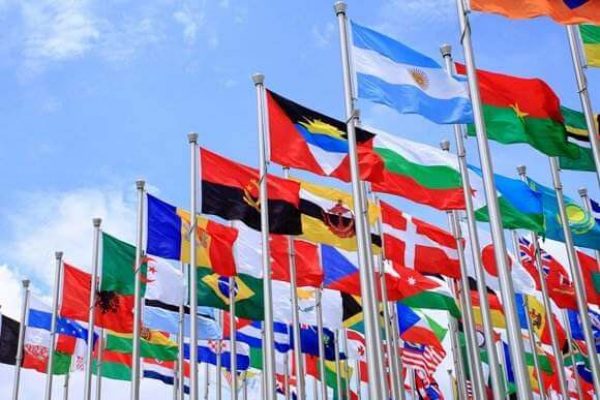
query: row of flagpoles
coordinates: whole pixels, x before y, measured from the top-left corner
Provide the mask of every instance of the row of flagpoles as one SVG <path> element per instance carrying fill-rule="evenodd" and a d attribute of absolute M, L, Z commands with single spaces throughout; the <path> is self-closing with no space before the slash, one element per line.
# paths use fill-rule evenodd
<path fill-rule="evenodd" d="M 368 201 L 379 203 L 368 184 L 361 179 L 357 141 L 360 114 L 356 105 L 352 56 L 345 2 L 336 2 L 335 11 L 339 26 L 344 92 L 345 115 L 361 295 L 365 332 L 366 363 L 369 379 L 369 399 L 406 399 L 399 337 L 397 308 L 388 299 L 383 257 L 373 256 Z M 506 241 L 483 113 L 467 8 L 463 0 L 457 0 L 457 6 L 478 150 L 496 264 L 498 269 L 500 294 L 505 315 L 510 355 L 519 400 L 532 399 L 532 393 L 513 279 L 511 275 Z M 455 143 L 465 202 L 466 232 L 458 211 L 448 211 L 449 226 L 456 241 L 461 271 L 461 280 L 449 282 L 462 310 L 462 320 L 451 319 L 453 357 L 459 361 L 462 356 L 457 336 L 459 322 L 465 329 L 467 363 L 456 362 L 456 370 L 459 398 L 466 398 L 466 393 L 472 389 L 474 398 L 487 398 L 485 375 L 483 369 L 470 288 L 465 233 L 471 249 L 481 249 L 471 192 L 462 125 L 454 124 Z M 264 301 L 263 345 L 263 397 L 270 400 L 277 397 L 275 334 L 270 240 L 269 201 L 267 170 L 269 158 L 268 122 L 264 76 L 256 73 L 252 78 L 256 89 L 259 149 L 258 194 L 257 199 L 260 216 L 263 297 Z M 583 278 L 569 224 L 557 158 L 550 156 L 550 167 L 567 254 L 596 394 L 600 393 L 600 366 L 590 319 Z M 143 267 L 146 256 L 144 250 L 145 182 L 137 181 L 138 203 L 134 272 L 131 400 L 140 399 Z M 493 399 L 500 400 L 505 396 L 505 379 L 498 353 L 487 291 L 485 274 L 480 251 L 470 251 L 474 268 Z M 83 399 L 91 400 L 96 317 L 97 292 L 101 252 L 101 219 L 93 219 L 94 235 Z M 294 351 L 295 383 L 297 398 L 308 398 L 304 375 L 305 368 L 300 341 L 300 323 L 293 235 L 287 235 L 288 251 Z M 584 72 L 577 27 L 568 25 L 567 30 L 579 92 L 588 130 L 596 171 L 600 171 L 600 148 Z M 531 231 L 545 312 L 557 365 L 559 391 L 563 398 L 570 398 L 567 378 L 543 267 L 537 234 Z M 188 135 L 190 149 L 190 221 L 187 233 L 189 240 L 189 266 L 197 266 L 197 216 L 200 212 L 198 178 L 203 167 L 199 161 L 198 135 L 194 133 Z M 57 252 L 51 326 L 51 347 L 48 353 L 45 399 L 51 399 L 54 356 L 62 269 L 62 253 Z M 231 385 L 232 399 L 237 399 L 236 286 L 235 277 L 229 276 L 230 371 L 234 374 Z M 190 281 L 189 305 L 190 319 L 189 344 L 197 344 L 200 338 L 198 327 L 198 274 L 188 270 Z M 18 400 L 20 375 L 29 300 L 28 282 L 24 282 L 24 295 L 14 380 L 13 400 Z M 174 398 L 182 399 L 184 395 L 184 331 L 185 307 L 181 303 L 178 340 L 179 348 Z M 317 316 L 321 389 L 320 398 L 327 399 L 321 291 L 317 291 Z M 192 347 L 189 353 L 189 399 L 200 399 L 198 352 Z M 336 331 L 336 349 L 337 387 L 341 390 L 341 365 L 339 357 L 340 342 L 348 339 Z M 441 48 L 447 74 L 455 74 L 450 45 Z M 530 327 L 529 337 L 540 385 L 542 380 L 537 358 L 534 334 Z M 101 373 L 97 372 L 97 400 L 101 389 Z M 520 178 L 527 180 L 525 167 L 519 167 Z M 513 230 L 515 252 L 519 252 L 518 238 Z M 99 354 L 104 336 L 101 332 L 97 340 Z M 382 234 L 381 219 L 376 226 L 376 234 Z M 379 309 L 383 316 L 383 332 L 379 322 Z M 449 143 L 442 143 L 442 149 L 449 152 Z M 386 343 L 385 353 L 381 352 L 381 343 Z M 583 194 L 584 206 L 590 206 Z"/>

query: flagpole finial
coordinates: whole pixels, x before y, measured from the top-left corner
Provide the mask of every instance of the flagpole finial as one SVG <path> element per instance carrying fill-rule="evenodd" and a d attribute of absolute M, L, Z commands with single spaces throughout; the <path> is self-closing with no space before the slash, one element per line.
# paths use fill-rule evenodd
<path fill-rule="evenodd" d="M 56 250 L 55 255 L 56 260 L 61 260 L 63 256 L 63 252 L 61 251 L 57 251 Z"/>
<path fill-rule="evenodd" d="M 102 220 L 101 218 L 93 218 L 93 226 L 97 228 L 100 227 Z"/>
<path fill-rule="evenodd" d="M 336 15 L 341 14 L 345 14 L 347 9 L 347 4 L 343 1 L 337 1 L 334 5 L 334 9 L 336 13 Z"/>
<path fill-rule="evenodd" d="M 587 188 L 583 187 L 582 187 L 578 189 L 578 194 L 582 197 L 583 197 L 587 196 L 588 192 Z"/>
<path fill-rule="evenodd" d="M 145 180 L 139 179 L 140 180 L 136 180 L 136 188 L 139 190 L 143 190 L 145 186 Z"/>
<path fill-rule="evenodd" d="M 22 279 L 22 284 L 25 289 L 27 289 L 28 288 L 30 284 L 30 280 L 28 279 L 24 279 L 23 281 Z"/>
<path fill-rule="evenodd" d="M 451 56 L 452 50 L 452 46 L 449 44 L 442 44 L 440 47 L 440 51 L 443 57 Z"/>
<path fill-rule="evenodd" d="M 255 73 L 252 75 L 252 79 L 255 85 L 260 85 L 264 84 L 264 80 L 265 78 L 264 74 L 260 73 Z"/>
<path fill-rule="evenodd" d="M 450 141 L 447 139 L 445 139 L 440 142 L 440 148 L 444 151 L 449 151 L 450 149 Z"/>
<path fill-rule="evenodd" d="M 188 142 L 191 143 L 197 143 L 198 138 L 198 134 L 194 132 L 192 132 L 188 134 Z"/>
<path fill-rule="evenodd" d="M 517 171 L 519 175 L 520 176 L 524 176 L 526 175 L 527 167 L 524 165 L 520 165 L 518 166 L 517 167 Z"/>

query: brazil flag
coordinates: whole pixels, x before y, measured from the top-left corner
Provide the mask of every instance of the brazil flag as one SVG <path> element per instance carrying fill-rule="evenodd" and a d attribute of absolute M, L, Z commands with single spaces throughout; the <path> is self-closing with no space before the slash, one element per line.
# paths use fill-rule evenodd
<path fill-rule="evenodd" d="M 257 320 L 264 320 L 263 303 L 263 284 L 262 279 L 256 278 L 249 275 L 240 274 L 235 277 L 235 296 L 236 316 L 248 319 Z M 229 310 L 229 296 L 230 290 L 229 277 L 218 275 L 208 268 L 200 267 L 197 270 L 197 280 L 198 304 L 201 306 L 207 306 L 225 310 Z"/>

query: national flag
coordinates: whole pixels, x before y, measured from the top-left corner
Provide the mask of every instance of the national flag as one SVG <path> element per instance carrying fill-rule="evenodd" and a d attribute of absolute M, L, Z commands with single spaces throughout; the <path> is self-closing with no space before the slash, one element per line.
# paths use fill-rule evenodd
<path fill-rule="evenodd" d="M 19 335 L 20 323 L 4 315 L 1 315 L 0 324 L 0 363 L 11 365 L 15 365 L 18 345 Z"/>
<path fill-rule="evenodd" d="M 361 333 L 355 330 L 350 329 L 346 329 L 346 334 L 348 346 L 346 350 L 348 359 L 359 361 L 366 361 L 366 343 L 365 336 Z"/>
<path fill-rule="evenodd" d="M 145 327 L 175 335 L 179 334 L 179 306 L 176 306 L 158 301 L 146 299 L 143 309 L 143 323 Z M 215 309 L 207 307 L 198 307 L 197 320 L 197 326 L 198 334 L 200 339 L 216 339 L 220 337 L 220 328 L 215 318 Z M 183 331 L 184 337 L 189 337 L 190 333 L 190 311 L 189 306 L 184 306 L 184 322 Z"/>
<path fill-rule="evenodd" d="M 335 362 L 331 361 L 325 361 L 324 364 L 325 369 L 324 374 L 325 378 L 325 382 L 321 382 L 329 388 L 333 389 L 333 398 L 336 399 L 341 398 L 341 393 L 344 393 L 345 389 L 345 384 L 349 377 L 342 371 L 341 379 L 342 383 L 342 388 L 339 388 L 337 384 L 337 378 Z M 321 379 L 319 358 L 311 355 L 304 355 L 305 371 L 306 374 L 313 377 L 317 380 Z"/>
<path fill-rule="evenodd" d="M 382 181 L 374 182 L 372 186 L 372 191 L 387 193 L 401 196 L 416 203 L 423 204 L 442 210 L 465 209 L 462 181 L 456 156 L 437 148 L 420 143 L 410 141 L 378 130 L 370 129 L 377 133 L 373 143 L 374 151 L 384 160 L 385 168 Z"/>
<path fill-rule="evenodd" d="M 420 370 L 414 370 L 415 380 L 415 384 L 416 388 L 421 400 L 444 400 L 444 396 L 438 384 L 433 375 L 428 374 L 424 371 Z"/>
<path fill-rule="evenodd" d="M 269 119 L 270 159 L 283 166 L 305 170 L 321 175 L 333 177 L 347 182 L 350 181 L 350 173 L 346 124 L 312 110 L 285 98 L 274 92 L 267 90 L 267 103 Z M 380 179 L 383 167 L 382 161 L 372 150 L 372 141 L 374 134 L 357 127 L 356 132 L 359 163 L 362 179 L 368 181 L 376 181 Z"/>
<path fill-rule="evenodd" d="M 600 223 L 600 204 L 593 199 L 590 198 L 590 199 L 591 212 L 597 224 Z"/>
<path fill-rule="evenodd" d="M 446 353 L 442 347 L 436 347 L 413 343 L 405 341 L 401 353 L 402 360 L 404 368 L 410 368 L 422 370 L 429 374 L 433 374 L 440 363 L 444 360 Z"/>
<path fill-rule="evenodd" d="M 459 310 L 454 297 L 445 281 L 435 276 L 424 276 L 413 270 L 397 266 L 393 267 L 398 274 L 399 278 L 404 284 L 402 288 L 406 297 L 401 300 L 402 303 L 411 307 L 442 310 L 448 311 L 454 318 L 460 318 L 461 314 Z"/>
<path fill-rule="evenodd" d="M 177 360 L 178 350 L 178 346 L 177 342 L 170 338 L 169 335 L 162 332 L 146 328 L 142 328 L 140 335 L 140 353 L 142 357 L 150 358 L 165 361 L 172 361 Z M 130 354 L 133 350 L 133 334 L 122 334 L 111 332 L 106 335 L 105 340 L 105 348 L 110 351 Z"/>
<path fill-rule="evenodd" d="M 271 235 L 270 240 L 270 249 L 271 259 L 272 279 L 282 281 L 290 282 L 290 266 L 289 241 L 292 241 L 294 248 L 294 260 L 296 272 L 296 278 L 297 286 L 307 286 L 320 287 L 323 281 L 323 271 L 320 264 L 319 257 L 319 249 L 318 245 L 302 240 L 294 240 L 290 238 L 278 235 Z"/>
<path fill-rule="evenodd" d="M 353 42 L 352 53 L 355 71 L 357 75 L 359 97 L 390 107 L 401 113 L 418 114 L 436 123 L 445 124 L 468 123 L 473 121 L 473 113 L 467 84 L 461 79 L 449 76 L 439 63 L 399 42 L 380 33 L 352 22 L 352 36 Z"/>
<path fill-rule="evenodd" d="M 199 340 L 197 346 L 198 358 L 199 362 L 204 362 L 213 365 L 217 365 L 217 358 L 220 357 L 221 361 L 221 365 L 223 369 L 231 370 L 231 346 L 229 341 L 215 340 Z M 238 342 L 236 345 L 236 349 L 235 353 L 237 364 L 237 371 L 246 371 L 250 366 L 250 349 L 247 343 Z M 190 351 L 190 343 L 184 343 L 184 356 L 187 361 L 189 359 Z"/>
<path fill-rule="evenodd" d="M 560 167 L 564 169 L 586 171 L 592 172 L 596 171 L 592 150 L 589 138 L 587 123 L 584 113 L 562 106 L 561 110 L 564 120 L 569 142 L 579 148 L 579 157 L 575 158 L 563 157 L 559 157 Z M 596 113 L 594 117 L 596 131 L 598 131 L 598 121 L 599 117 Z"/>
<path fill-rule="evenodd" d="M 352 195 L 341 190 L 309 183 L 305 181 L 299 181 L 301 187 L 300 194 L 300 208 L 302 215 L 302 227 L 303 233 L 301 238 L 317 243 L 323 243 L 351 251 L 357 251 L 357 246 L 354 209 Z M 370 226 L 375 226 L 378 211 L 375 203 L 369 202 L 368 213 Z M 372 234 L 372 241 L 376 246 L 380 245 L 380 238 Z"/>
<path fill-rule="evenodd" d="M 542 196 L 538 193 L 530 188 L 526 183 L 518 179 L 513 179 L 500 175 L 495 174 L 494 176 L 496 187 L 496 192 L 500 209 L 503 225 L 505 229 L 524 229 L 539 233 L 543 233 L 544 229 L 544 220 L 542 200 Z M 476 219 L 479 221 L 489 222 L 489 215 L 483 182 L 481 169 L 469 164 L 469 170 L 470 184 L 473 195 L 472 196 Z"/>
<path fill-rule="evenodd" d="M 236 333 L 236 337 L 238 341 L 248 344 L 251 348 L 262 348 L 263 324 L 261 321 L 249 321 L 249 324 L 245 324 L 237 329 Z M 290 342 L 291 330 L 290 326 L 281 322 L 274 322 L 273 326 L 274 334 L 274 345 L 276 350 L 283 353 L 289 351 L 292 347 Z"/>
<path fill-rule="evenodd" d="M 147 253 L 159 257 L 189 263 L 190 251 L 189 233 L 190 227 L 190 216 L 189 212 L 171 205 L 147 193 Z M 236 229 L 218 223 L 197 215 L 196 224 L 196 265 L 209 268 L 222 275 L 229 276 L 235 275 L 235 261 L 233 255 L 233 246 L 237 236 Z"/>
<path fill-rule="evenodd" d="M 558 97 L 546 82 L 540 79 L 529 79 L 481 70 L 477 71 L 487 133 L 489 138 L 504 144 L 527 143 L 541 152 L 550 156 L 563 156 L 574 158 L 579 157 L 579 151 L 577 147 L 568 143 L 566 131 Z M 456 63 L 457 71 L 462 74 L 466 74 L 466 66 Z M 469 135 L 475 135 L 474 127 L 469 126 Z"/>
<path fill-rule="evenodd" d="M 569 310 L 567 316 L 568 314 L 568 322 L 571 330 L 572 338 L 575 340 L 585 341 L 585 337 L 580 315 L 579 311 Z M 600 352 L 600 313 L 588 308 L 588 314 L 592 329 L 592 333 L 594 338 L 596 350 L 598 352 Z"/>
<path fill-rule="evenodd" d="M 132 358 L 131 354 L 115 352 L 107 350 L 103 350 L 101 354 L 103 356 L 99 364 L 98 360 L 97 349 L 92 362 L 92 373 L 97 376 L 98 372 L 98 368 L 100 368 L 102 377 L 115 380 L 130 381 L 132 374 Z"/>
<path fill-rule="evenodd" d="M 512 19 L 528 19 L 543 16 L 547 16 L 559 23 L 564 24 L 593 23 L 600 24 L 600 6 L 595 0 L 471 0 L 471 6 L 473 10 L 500 14 Z"/>
<path fill-rule="evenodd" d="M 600 67 L 600 26 L 587 24 L 583 24 L 578 27 L 580 31 L 583 44 L 584 50 L 588 66 L 595 67 Z"/>
<path fill-rule="evenodd" d="M 388 203 L 380 201 L 383 237 L 385 256 L 388 260 L 394 261 L 406 268 L 413 269 L 421 273 L 440 274 L 453 278 L 460 278 L 460 267 L 458 259 L 457 245 L 453 235 L 446 231 L 422 220 L 413 217 L 396 209 Z"/>
<path fill-rule="evenodd" d="M 175 361 L 163 361 L 146 358 L 142 359 L 142 374 L 144 378 L 158 380 L 168 385 L 174 385 L 177 365 Z M 183 387 L 184 393 L 189 394 L 189 377 L 190 371 L 189 362 L 185 361 L 184 368 L 184 372 Z"/>
<path fill-rule="evenodd" d="M 530 323 L 535 336 L 543 343 L 548 345 L 552 345 L 550 330 L 546 317 L 546 311 L 541 301 L 541 294 L 536 292 L 536 295 L 516 295 L 516 302 L 520 324 L 522 329 L 528 329 L 527 319 Z M 551 310 L 552 319 L 553 318 L 557 333 L 559 345 L 562 349 L 566 339 L 566 334 L 560 323 Z"/>
<path fill-rule="evenodd" d="M 506 322 L 504 312 L 504 308 L 496 294 L 488 289 L 487 297 L 488 295 L 488 301 L 491 320 L 494 328 L 505 329 L 506 327 Z M 471 297 L 475 324 L 478 326 L 483 326 L 483 320 L 480 299 L 478 292 L 475 290 L 471 290 Z"/>
<path fill-rule="evenodd" d="M 593 249 L 600 250 L 600 225 L 594 218 L 590 212 L 567 196 L 563 196 L 567 213 L 568 221 L 574 243 L 577 246 Z M 545 238 L 564 242 L 564 235 L 560 217 L 557 198 L 554 190 L 539 184 L 531 179 L 529 179 L 530 186 L 535 190 L 541 193 L 543 202 L 545 221 Z"/>
<path fill-rule="evenodd" d="M 202 213 L 216 215 L 228 220 L 240 220 L 253 229 L 260 230 L 259 172 L 258 170 L 232 161 L 203 148 L 200 151 L 202 189 Z M 269 229 L 271 233 L 280 234 L 297 235 L 301 234 L 302 230 L 299 207 L 300 199 L 299 195 L 300 185 L 295 182 L 268 174 L 267 181 L 269 220 Z"/>
<path fill-rule="evenodd" d="M 596 258 L 578 250 L 577 255 L 585 287 L 587 302 L 596 305 L 600 305 L 600 270 Z"/>
<path fill-rule="evenodd" d="M 399 333 L 402 340 L 413 343 L 417 343 L 432 346 L 441 346 L 440 341 L 428 322 L 428 319 L 423 314 L 418 312 L 412 308 L 398 302 L 396 305 L 397 309 Z"/>
<path fill-rule="evenodd" d="M 343 311 L 342 315 L 343 327 L 364 332 L 364 321 L 362 311 L 362 305 L 361 298 L 357 296 L 348 295 L 342 293 L 342 305 Z"/>

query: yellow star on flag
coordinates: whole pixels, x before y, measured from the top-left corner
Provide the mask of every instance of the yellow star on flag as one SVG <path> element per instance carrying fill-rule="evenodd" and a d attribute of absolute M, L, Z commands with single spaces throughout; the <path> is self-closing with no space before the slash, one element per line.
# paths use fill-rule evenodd
<path fill-rule="evenodd" d="M 515 104 L 510 106 L 512 108 L 519 119 L 523 119 L 529 115 L 528 113 L 521 111 L 518 104 L 516 102 Z"/>

